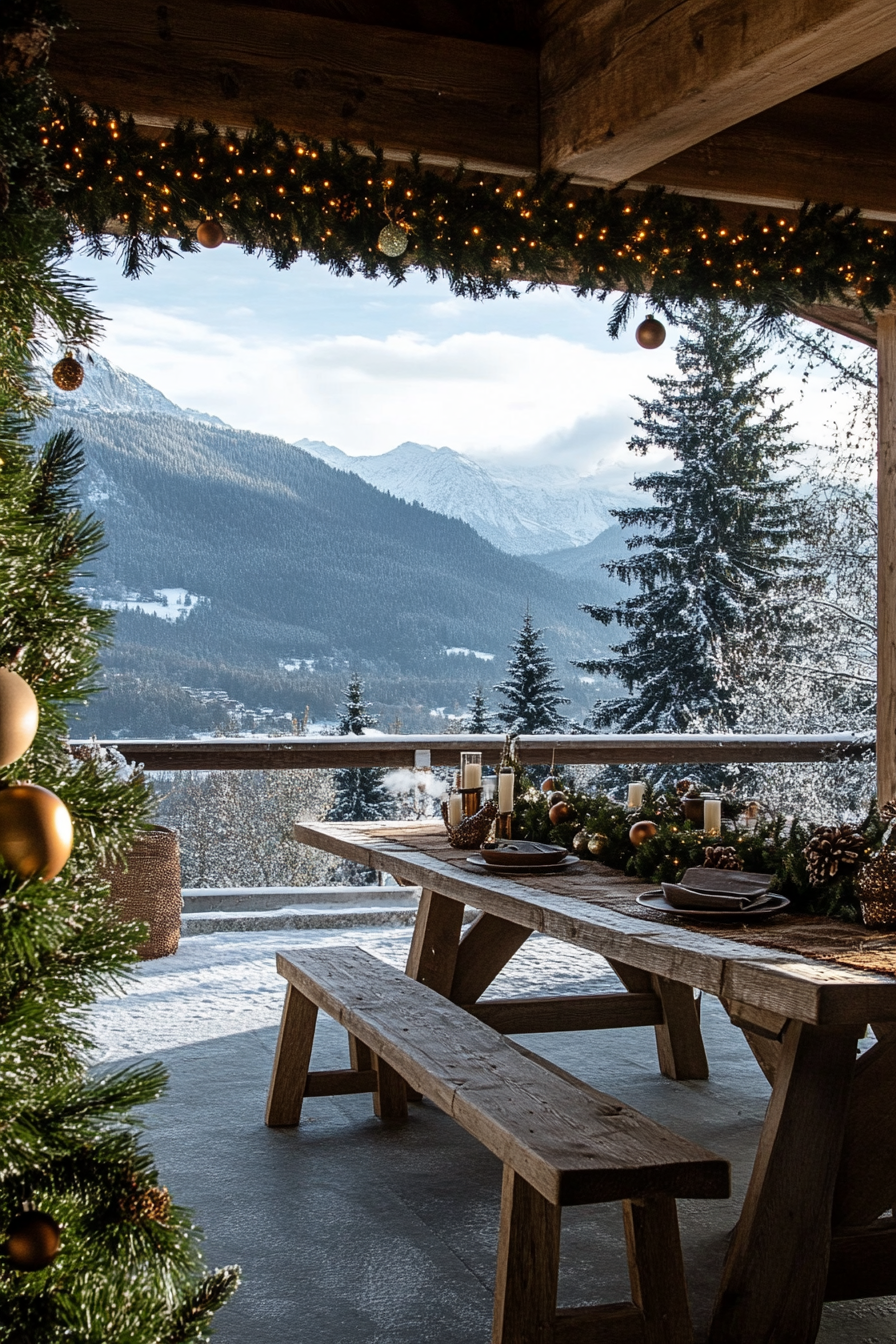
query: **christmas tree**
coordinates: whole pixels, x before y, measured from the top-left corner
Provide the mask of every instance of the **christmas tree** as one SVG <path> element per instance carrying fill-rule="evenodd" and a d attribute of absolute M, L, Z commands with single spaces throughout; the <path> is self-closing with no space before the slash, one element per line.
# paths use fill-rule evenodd
<path fill-rule="evenodd" d="M 150 815 L 150 794 L 140 777 L 125 778 L 97 753 L 79 761 L 65 749 L 67 711 L 83 701 L 97 672 L 97 650 L 109 632 L 109 614 L 91 607 L 73 585 L 102 540 L 99 524 L 79 513 L 73 485 L 83 460 L 71 434 L 56 435 L 36 454 L 26 444 L 27 419 L 6 406 L 0 429 L 0 742 L 9 743 L 0 775 L 0 1282 L 0 1340 L 55 1342 L 127 1339 L 128 1344 L 157 1344 L 206 1339 L 212 1315 L 235 1287 L 235 1270 L 204 1276 L 189 1215 L 172 1204 L 130 1117 L 135 1108 L 153 1100 L 164 1086 L 164 1071 L 155 1065 L 95 1078 L 87 1072 L 89 1037 L 86 1013 L 97 992 L 119 982 L 133 962 L 141 927 L 119 923 L 97 868 L 121 857 Z M 48 830 L 37 807 L 59 799 L 72 821 L 74 844 L 68 862 L 58 844 L 67 816 L 54 801 Z M 30 687 L 40 710 L 32 746 L 22 734 L 21 708 Z"/>
<path fill-rule="evenodd" d="M 475 734 L 487 734 L 495 731 L 484 693 L 483 685 L 479 683 L 473 691 L 466 713 L 463 719 L 463 730 L 468 733 Z"/>
<path fill-rule="evenodd" d="M 739 316 L 719 305 L 699 304 L 692 309 L 675 354 L 680 376 L 653 379 L 660 395 L 652 400 L 637 399 L 642 413 L 629 448 L 642 455 L 653 447 L 680 464 L 674 472 L 654 472 L 634 480 L 634 487 L 652 497 L 652 505 L 613 511 L 623 528 L 632 532 L 626 543 L 632 555 L 605 567 L 639 591 L 611 607 L 584 606 L 597 621 L 622 625 L 628 638 L 611 648 L 612 656 L 576 664 L 588 672 L 618 678 L 630 694 L 598 702 L 593 715 L 594 727 L 612 726 L 622 733 L 730 731 L 739 723 L 751 668 L 772 657 L 798 632 L 801 567 L 789 550 L 796 537 L 796 512 L 791 483 L 782 475 L 797 448 L 788 438 L 789 428 L 761 363 L 767 351 Z"/>
<path fill-rule="evenodd" d="M 555 674 L 555 667 L 541 641 L 542 631 L 535 629 L 528 609 L 522 627 L 515 642 L 511 646 L 512 656 L 508 664 L 504 681 L 493 688 L 503 697 L 499 712 L 500 721 L 509 734 L 541 734 L 570 732 L 570 723 L 559 711 L 558 707 L 569 703 Z"/>
<path fill-rule="evenodd" d="M 387 819 L 395 814 L 395 799 L 385 786 L 385 770 L 376 768 L 346 768 L 335 771 L 335 800 L 327 815 L 327 821 L 369 821 Z M 377 719 L 368 713 L 369 706 L 363 701 L 363 685 L 358 675 L 354 673 L 349 681 L 339 721 L 339 732 L 343 735 L 362 735 L 365 727 L 376 727 Z M 352 885 L 369 881 L 373 875 L 372 871 L 355 864 L 342 863 L 337 871 L 338 877 Z"/>

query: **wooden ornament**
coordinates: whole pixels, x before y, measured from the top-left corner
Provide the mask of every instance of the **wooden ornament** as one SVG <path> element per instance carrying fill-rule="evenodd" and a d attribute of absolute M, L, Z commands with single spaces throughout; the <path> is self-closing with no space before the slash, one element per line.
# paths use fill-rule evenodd
<path fill-rule="evenodd" d="M 70 856 L 73 843 L 73 829 L 71 817 L 64 803 L 51 791 L 35 784 L 18 784 L 0 790 L 0 858 L 24 880 L 38 877 L 47 882 L 59 874 Z"/>
<path fill-rule="evenodd" d="M 549 819 L 552 825 L 556 825 L 568 819 L 571 814 L 571 810 L 565 799 L 556 803 L 550 808 L 549 815 Z"/>
<path fill-rule="evenodd" d="M 13 1268 L 23 1272 L 33 1272 L 46 1268 L 56 1256 L 60 1248 L 60 1226 L 48 1215 L 38 1211 L 29 1210 L 17 1215 L 11 1222 L 5 1247 L 6 1254 Z"/>
<path fill-rule="evenodd" d="M 656 823 L 646 820 L 642 820 L 633 824 L 629 832 L 629 839 L 633 846 L 637 847 L 657 834 L 658 829 Z"/>
<path fill-rule="evenodd" d="M 215 220 L 206 220 L 197 227 L 196 232 L 197 241 L 205 248 L 212 249 L 219 247 L 225 240 L 226 235 L 221 225 Z"/>
<path fill-rule="evenodd" d="M 52 377 L 55 384 L 62 391 L 71 392 L 77 390 L 83 381 L 84 375 L 84 368 L 69 350 L 64 357 L 56 363 L 52 371 Z"/>
<path fill-rule="evenodd" d="M 39 719 L 39 709 L 37 700 L 29 684 L 16 672 L 8 668 L 0 668 L 0 768 L 5 767 L 20 758 L 31 746 L 37 730 Z"/>
<path fill-rule="evenodd" d="M 636 342 L 644 349 L 657 349 L 664 343 L 666 336 L 666 330 L 663 324 L 653 316 L 648 316 L 638 326 L 635 333 Z"/>
<path fill-rule="evenodd" d="M 405 230 L 397 225 L 389 223 L 380 231 L 378 239 L 378 248 L 386 256 L 393 259 L 401 256 L 407 251 L 408 243 L 408 236 Z"/>

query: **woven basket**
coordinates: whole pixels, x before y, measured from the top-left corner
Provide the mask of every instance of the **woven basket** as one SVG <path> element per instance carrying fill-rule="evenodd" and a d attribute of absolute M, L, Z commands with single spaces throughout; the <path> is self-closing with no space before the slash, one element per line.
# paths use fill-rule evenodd
<path fill-rule="evenodd" d="M 126 866 L 115 866 L 103 871 L 103 877 L 110 882 L 112 900 L 122 921 L 143 923 L 149 926 L 149 939 L 137 948 L 140 959 L 155 959 L 174 954 L 179 944 L 182 905 L 179 848 L 176 831 L 157 825 L 137 838 L 127 857 Z"/>
<path fill-rule="evenodd" d="M 478 849 L 487 838 L 498 812 L 496 803 L 489 800 L 475 815 L 464 817 L 457 827 L 449 825 L 447 805 L 444 801 L 441 805 L 441 810 L 450 845 L 455 848 L 468 849 Z"/>

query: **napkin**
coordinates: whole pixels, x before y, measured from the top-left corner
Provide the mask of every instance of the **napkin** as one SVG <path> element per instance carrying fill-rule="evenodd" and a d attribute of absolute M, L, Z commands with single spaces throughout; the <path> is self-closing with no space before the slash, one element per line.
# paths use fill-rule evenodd
<path fill-rule="evenodd" d="M 679 884 L 661 883 L 665 898 L 669 904 L 681 909 L 745 910 L 764 903 L 767 898 L 772 879 L 771 875 L 697 867 L 686 870 Z"/>
<path fill-rule="evenodd" d="M 668 904 L 683 910 L 719 910 L 738 911 L 751 909 L 766 902 L 768 898 L 768 891 L 762 891 L 752 894 L 735 895 L 712 892 L 700 892 L 677 884 L 662 882 L 663 893 Z"/>

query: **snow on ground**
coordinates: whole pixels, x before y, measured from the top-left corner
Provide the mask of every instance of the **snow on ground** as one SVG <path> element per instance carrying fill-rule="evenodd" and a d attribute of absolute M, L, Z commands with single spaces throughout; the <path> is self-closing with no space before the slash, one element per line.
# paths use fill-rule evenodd
<path fill-rule="evenodd" d="M 275 1025 L 280 1019 L 285 983 L 275 972 L 275 952 L 283 949 L 314 946 L 358 946 L 394 965 L 404 967 L 412 931 L 408 928 L 353 928 L 345 930 L 278 931 L 198 935 L 182 940 L 175 956 L 141 963 L 125 995 L 100 998 L 91 1017 L 97 1062 L 106 1063 Z M 491 988 L 491 996 L 586 992 L 613 977 L 603 958 L 534 934 Z"/>
<path fill-rule="evenodd" d="M 495 655 L 490 653 L 473 650 L 465 647 L 456 646 L 445 649 L 446 655 L 456 655 L 471 656 L 477 659 L 485 661 L 494 661 Z"/>
<path fill-rule="evenodd" d="M 155 601 L 140 600 L 139 595 L 135 593 L 122 600 L 104 599 L 100 604 L 107 609 L 138 611 L 174 623 L 182 616 L 187 617 L 199 602 L 208 602 L 208 599 L 182 588 L 153 589 Z"/>

